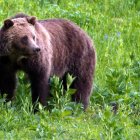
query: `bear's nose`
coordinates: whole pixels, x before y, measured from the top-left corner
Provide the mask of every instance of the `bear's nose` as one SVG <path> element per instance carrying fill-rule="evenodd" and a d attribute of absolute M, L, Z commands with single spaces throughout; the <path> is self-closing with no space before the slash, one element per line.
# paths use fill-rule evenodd
<path fill-rule="evenodd" d="M 40 48 L 35 48 L 34 51 L 35 53 L 40 51 Z"/>

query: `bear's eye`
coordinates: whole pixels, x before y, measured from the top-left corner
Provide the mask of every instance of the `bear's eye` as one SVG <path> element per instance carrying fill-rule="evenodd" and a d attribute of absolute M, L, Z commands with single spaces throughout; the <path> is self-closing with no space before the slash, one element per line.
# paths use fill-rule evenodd
<path fill-rule="evenodd" d="M 21 42 L 26 45 L 28 41 L 28 36 L 25 36 L 21 38 Z"/>
<path fill-rule="evenodd" d="M 35 36 L 33 36 L 33 40 L 35 40 Z"/>

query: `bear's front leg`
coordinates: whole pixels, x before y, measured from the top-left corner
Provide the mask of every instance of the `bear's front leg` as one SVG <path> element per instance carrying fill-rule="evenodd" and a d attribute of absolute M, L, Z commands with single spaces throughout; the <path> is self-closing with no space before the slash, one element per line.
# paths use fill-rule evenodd
<path fill-rule="evenodd" d="M 39 74 L 38 74 L 30 76 L 31 87 L 32 95 L 32 102 L 35 107 L 36 102 L 39 101 L 45 108 L 47 105 L 47 98 L 49 95 L 49 89 L 48 76 L 47 78 L 46 74 L 41 74 L 43 73 Z"/>
<path fill-rule="evenodd" d="M 6 98 L 6 102 L 11 101 L 14 97 L 16 86 L 16 80 L 17 82 L 15 73 L 10 72 L 12 73 L 10 74 L 11 73 L 6 73 L 0 74 L 0 93 L 3 97 L 4 94 L 7 94 Z"/>
<path fill-rule="evenodd" d="M 4 57 L 0 57 L 0 93 L 2 96 L 2 98 L 4 94 L 7 94 L 6 99 L 6 101 L 9 101 L 13 99 L 14 97 L 14 95 L 16 87 L 16 80 L 17 82 L 16 75 L 16 71 L 11 64 L 11 63 L 8 56 L 2 56 Z"/>

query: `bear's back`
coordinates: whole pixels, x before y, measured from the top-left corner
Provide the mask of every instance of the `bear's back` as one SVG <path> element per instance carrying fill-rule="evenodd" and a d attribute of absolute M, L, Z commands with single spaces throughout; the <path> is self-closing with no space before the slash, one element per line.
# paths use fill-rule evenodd
<path fill-rule="evenodd" d="M 93 50 L 93 43 L 91 39 L 84 30 L 79 27 L 79 26 L 72 22 L 68 20 L 64 19 L 49 19 L 45 20 L 38 20 L 39 23 L 48 31 L 51 36 L 52 40 L 52 44 L 53 43 L 57 42 L 56 46 L 60 46 L 64 45 L 68 47 L 68 49 L 72 50 L 73 49 L 87 50 L 87 51 L 92 50 Z M 61 44 L 62 43 L 64 44 Z M 61 45 L 58 45 L 59 44 Z"/>

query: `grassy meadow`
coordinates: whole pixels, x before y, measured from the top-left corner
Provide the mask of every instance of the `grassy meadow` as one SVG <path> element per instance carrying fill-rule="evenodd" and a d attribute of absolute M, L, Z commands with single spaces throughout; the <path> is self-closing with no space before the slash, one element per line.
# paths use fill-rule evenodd
<path fill-rule="evenodd" d="M 51 110 L 44 110 L 40 104 L 39 106 L 40 112 L 33 114 L 31 102 L 30 86 L 22 72 L 19 73 L 19 82 L 15 100 L 4 105 L 4 99 L 0 97 L 0 140 L 77 140 L 140 140 L 140 0 L 72 0 L 71 1 L 63 0 L 0 0 L 0 25 L 2 25 L 4 20 L 9 17 L 14 15 L 19 12 L 23 12 L 27 14 L 36 16 L 38 19 L 57 18 L 66 18 L 76 23 L 88 33 L 91 37 L 93 39 L 97 54 L 97 62 L 94 83 L 94 91 L 91 97 L 89 107 L 86 112 L 83 112 L 80 104 L 76 105 L 75 103 L 70 102 L 69 95 L 73 90 L 68 89 L 66 96 L 60 96 L 64 90 L 61 85 L 61 81 L 55 76 L 52 80 L 52 90 L 56 93 L 53 99 L 49 101 Z M 69 75 L 68 80 L 69 85 L 73 79 Z M 117 108 L 117 111 L 113 112 L 112 110 Z"/>

